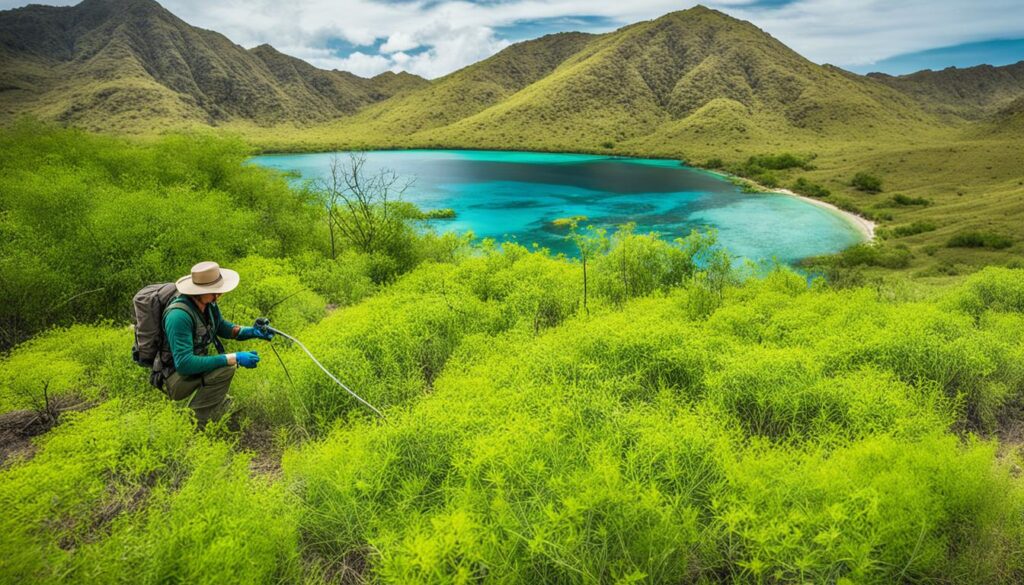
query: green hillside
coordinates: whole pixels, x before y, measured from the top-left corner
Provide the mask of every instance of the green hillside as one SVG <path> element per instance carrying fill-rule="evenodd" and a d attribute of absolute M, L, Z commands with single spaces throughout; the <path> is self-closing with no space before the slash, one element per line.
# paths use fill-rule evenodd
<path fill-rule="evenodd" d="M 326 72 L 264 46 L 248 51 L 219 34 L 190 26 L 151 0 L 86 0 L 72 7 L 30 6 L 0 13 L 0 111 L 7 117 L 30 114 L 87 129 L 122 132 L 145 133 L 197 125 L 217 125 L 238 119 L 264 125 L 276 123 L 305 124 L 324 122 L 427 82 L 414 76 L 389 74 L 366 80 L 345 72 Z"/>
<path fill-rule="evenodd" d="M 485 60 L 434 81 L 419 91 L 388 100 L 388 107 L 367 109 L 345 122 L 346 127 L 358 126 L 361 136 L 374 137 L 378 140 L 398 140 L 421 131 L 452 124 L 502 102 L 526 87 L 546 77 L 569 57 L 581 50 L 594 36 L 581 33 L 560 33 L 514 45 Z"/>
<path fill-rule="evenodd" d="M 552 36 L 509 48 L 500 55 L 433 82 L 431 88 L 405 98 L 376 105 L 341 123 L 337 132 L 347 140 L 417 145 L 437 143 L 509 148 L 566 150 L 597 149 L 607 142 L 619 143 L 646 137 L 658 142 L 671 134 L 736 111 L 752 134 L 779 131 L 802 139 L 818 136 L 871 137 L 896 131 L 921 130 L 939 125 L 919 105 L 904 95 L 872 80 L 812 64 L 752 25 L 700 6 L 592 38 Z M 436 116 L 455 95 L 474 95 L 479 76 L 509 78 L 504 72 L 508 61 L 531 63 L 534 48 L 542 48 L 551 57 L 548 70 L 536 69 L 542 76 L 505 94 L 497 93 L 487 99 L 475 99 L 473 108 L 454 107 L 441 118 Z M 668 142 L 677 153 L 688 146 L 685 139 Z M 551 45 L 573 51 L 571 56 L 549 49 Z M 410 121 L 410 106 L 421 121 Z"/>
<path fill-rule="evenodd" d="M 875 73 L 869 76 L 913 97 L 929 110 L 939 114 L 973 120 L 977 120 L 994 113 L 1021 96 L 1024 91 L 1024 60 L 1013 65 L 1001 67 L 986 65 L 960 69 L 953 67 L 938 71 L 928 70 L 897 77 Z"/>
<path fill-rule="evenodd" d="M 1024 404 L 1024 269 L 989 268 L 940 291 L 901 279 L 841 289 L 776 266 L 730 267 L 705 233 L 674 242 L 620 230 L 590 257 L 585 309 L 582 263 L 536 250 L 416 232 L 407 222 L 394 223 L 389 245 L 368 250 L 349 239 L 332 259 L 320 201 L 266 170 L 244 164 L 244 144 L 207 136 L 172 136 L 147 144 L 23 122 L 0 136 L 0 312 L 0 331 L 23 333 L 0 360 L 0 576 L 16 583 L 457 583 L 747 583 L 1019 583 L 1024 573 L 1024 506 L 1020 414 Z M 265 357 L 258 369 L 238 371 L 231 393 L 241 410 L 231 421 L 197 430 L 187 407 L 165 400 L 129 358 L 132 335 L 124 316 L 130 294 L 148 282 L 176 278 L 197 258 L 213 256 L 241 273 L 242 285 L 219 300 L 226 316 L 241 324 L 267 314 L 387 416 L 379 420 L 337 388 L 292 344 L 274 341 L 286 371 L 265 344 L 229 342 L 229 351 L 258 348 Z M 174 221 L 182 216 L 217 217 L 216 223 L 188 226 Z"/>

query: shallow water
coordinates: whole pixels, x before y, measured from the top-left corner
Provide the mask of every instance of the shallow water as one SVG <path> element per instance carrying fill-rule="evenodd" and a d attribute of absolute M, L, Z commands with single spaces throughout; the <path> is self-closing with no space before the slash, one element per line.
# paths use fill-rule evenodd
<path fill-rule="evenodd" d="M 526 245 L 536 244 L 574 256 L 574 248 L 565 238 L 566 230 L 552 225 L 554 219 L 583 215 L 594 225 L 611 228 L 633 220 L 639 231 L 656 231 L 668 239 L 686 235 L 693 229 L 716 228 L 721 243 L 736 255 L 756 260 L 773 259 L 788 263 L 813 255 L 834 253 L 861 241 L 864 237 L 841 215 L 787 195 L 744 194 L 728 181 L 705 171 L 684 167 L 675 161 L 614 158 L 605 156 L 519 152 L 414 150 L 367 152 L 367 171 L 386 167 L 416 181 L 403 198 L 425 209 L 454 208 L 457 218 L 430 222 L 437 230 L 473 231 L 477 236 L 516 241 Z M 302 180 L 326 176 L 333 153 L 263 155 L 251 159 L 255 164 L 300 173 Z"/>

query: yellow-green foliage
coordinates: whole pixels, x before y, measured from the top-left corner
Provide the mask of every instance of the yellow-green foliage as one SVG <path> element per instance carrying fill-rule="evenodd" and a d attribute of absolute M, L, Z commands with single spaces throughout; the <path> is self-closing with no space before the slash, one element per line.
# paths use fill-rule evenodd
<path fill-rule="evenodd" d="M 229 306 L 231 319 L 236 324 L 251 325 L 258 316 L 271 318 L 273 326 L 284 331 L 294 331 L 310 323 L 318 321 L 324 316 L 325 299 L 307 288 L 287 263 L 274 259 L 255 256 L 249 256 L 233 264 L 244 284 L 225 298 L 225 311 Z"/>
<path fill-rule="evenodd" d="M 245 457 L 214 437 L 194 436 L 187 419 L 139 381 L 126 386 L 158 403 L 111 401 L 56 428 L 34 458 L 0 472 L 0 494 L 11 519 L 3 543 L 10 574 L 89 581 L 161 580 L 170 575 L 261 582 L 325 578 L 342 566 L 361 567 L 382 582 L 454 582 L 472 576 L 509 582 L 678 581 L 836 581 L 871 583 L 949 578 L 962 582 L 1013 583 L 1019 574 L 1024 492 L 1009 468 L 1017 457 L 996 458 L 996 445 L 955 432 L 991 432 L 1020 406 L 1024 390 L 1024 317 L 1018 301 L 1024 287 L 1019 270 L 986 270 L 935 301 L 889 301 L 875 289 L 828 290 L 784 269 L 720 290 L 718 302 L 694 312 L 705 285 L 702 271 L 653 295 L 620 301 L 596 299 L 588 318 L 575 303 L 581 293 L 578 264 L 510 245 L 452 263 L 424 265 L 373 296 L 295 332 L 347 383 L 387 411 L 387 421 L 374 419 L 291 348 L 280 345 L 295 381 L 293 389 L 273 361 L 239 375 L 236 397 L 249 410 L 275 406 L 254 396 L 260 387 L 287 405 L 265 419 L 284 428 L 298 424 L 312 440 L 285 453 L 283 478 L 271 486 L 249 476 Z M 5 370 L 74 339 L 122 334 L 103 327 L 77 327 L 20 347 L 3 364 Z M 538 312 L 564 295 L 566 314 L 537 326 Z M 25 496 L 31 480 L 56 476 L 38 495 Z M 60 358 L 84 370 L 91 351 Z"/>
<path fill-rule="evenodd" d="M 121 317 L 133 294 L 148 283 L 173 281 L 201 259 L 215 259 L 225 265 L 249 253 L 280 255 L 296 253 L 316 247 L 316 210 L 301 192 L 289 189 L 284 179 L 265 170 L 242 164 L 248 148 L 236 140 L 197 136 L 170 137 L 145 146 L 27 122 L 0 133 L 0 171 L 4 187 L 0 191 L 0 295 L 5 299 L 0 314 L 0 345 L 7 346 L 48 325 L 98 317 Z"/>
<path fill-rule="evenodd" d="M 137 154 L 95 138 L 101 156 L 79 152 L 69 133 L 43 132 L 14 157 L 31 161 L 77 194 L 70 204 L 96 209 L 142 197 L 133 185 L 157 185 L 152 194 L 189 213 L 221 198 L 250 202 L 260 213 L 238 213 L 239 231 L 226 231 L 244 242 L 231 261 L 243 274 L 242 286 L 219 301 L 225 316 L 241 323 L 264 314 L 304 342 L 334 373 L 387 414 L 376 419 L 284 339 L 274 344 L 287 364 L 291 380 L 261 340 L 232 346 L 260 350 L 257 370 L 238 370 L 230 391 L 247 431 L 227 431 L 227 423 L 198 432 L 183 404 L 170 404 L 130 360 L 131 333 L 123 324 L 96 322 L 103 310 L 125 310 L 113 293 L 87 310 L 46 310 L 34 325 L 23 322 L 19 309 L 47 307 L 48 295 L 17 297 L 7 325 L 42 327 L 72 316 L 93 323 L 50 329 L 0 356 L 0 410 L 39 408 L 39 394 L 79 394 L 97 405 L 82 413 L 62 413 L 60 424 L 0 468 L 0 575 L 12 582 L 1019 583 L 1024 574 L 1024 487 L 1015 445 L 998 439 L 1014 432 L 1024 405 L 1024 269 L 987 268 L 947 290 L 922 294 L 879 282 L 840 289 L 778 266 L 748 274 L 731 269 L 712 234 L 668 242 L 626 228 L 588 236 L 588 302 L 583 308 L 583 263 L 511 243 L 467 246 L 468 237 L 413 234 L 394 257 L 346 251 L 330 260 L 322 239 L 280 246 L 302 218 L 318 219 L 300 194 L 262 171 L 238 172 L 233 146 L 218 141 L 190 148 L 187 139 L 164 172 L 153 166 L 132 175 Z M 119 286 L 157 270 L 172 270 L 155 254 L 87 257 L 80 268 L 70 251 L 90 239 L 26 163 L 13 164 L 18 205 L 4 208 L 4 232 L 17 236 L 0 257 L 18 284 L 89 283 L 89 267 Z M 283 446 L 282 474 L 258 473 L 245 447 L 255 427 Z M 149 228 L 127 219 L 108 250 L 123 250 L 125 233 Z M 195 255 L 237 242 L 192 243 Z M 198 160 L 206 150 L 227 149 L 221 163 Z M 8 422 L 31 414 L 3 414 L 5 437 L 17 436 Z M 278 186 L 261 204 L 259 185 Z"/>
<path fill-rule="evenodd" d="M 126 327 L 103 327 L 78 325 L 67 329 L 52 330 L 21 345 L 0 361 L 0 412 L 18 409 L 41 408 L 46 399 L 64 395 L 75 395 L 81 399 L 92 400 L 130 393 L 134 385 L 148 378 L 148 373 L 124 359 L 131 356 L 132 332 Z"/>
<path fill-rule="evenodd" d="M 989 309 L 1000 311 L 1008 311 L 1020 313 L 1024 312 L 1024 273 L 1020 270 L 1011 270 L 995 268 L 988 268 L 968 278 L 961 287 L 959 293 L 953 297 L 955 307 L 977 318 Z"/>
<path fill-rule="evenodd" d="M 285 490 L 248 477 L 247 456 L 234 454 L 225 442 L 194 435 L 187 415 L 180 409 L 164 403 L 130 410 L 116 399 L 88 412 L 68 416 L 69 420 L 44 440 L 39 454 L 28 462 L 4 471 L 0 478 L 0 503 L 6 512 L 0 518 L 0 574 L 14 582 L 96 582 L 153 583 L 175 578 L 195 583 L 270 582 L 294 573 L 297 548 L 295 504 Z"/>
<path fill-rule="evenodd" d="M 966 582 L 1012 582 L 1016 573 L 1024 498 L 1019 482 L 994 457 L 994 445 L 956 439 L 949 431 L 958 426 L 986 427 L 1004 403 L 1019 401 L 1024 384 L 1020 363 L 1024 333 L 1008 328 L 1024 321 L 1022 314 L 999 312 L 1004 298 L 1020 293 L 1016 286 L 987 303 L 985 324 L 930 303 L 883 303 L 872 290 L 836 292 L 808 290 L 800 278 L 782 273 L 728 292 L 726 302 L 706 320 L 687 317 L 686 288 L 660 299 L 639 300 L 590 320 L 573 319 L 537 337 L 524 330 L 466 337 L 427 397 L 390 414 L 390 420 L 338 429 L 323 441 L 289 454 L 284 467 L 312 509 L 301 521 L 326 556 L 372 553 L 374 569 L 387 582 L 447 582 L 470 576 L 499 575 L 510 581 L 584 582 L 635 577 L 656 582 L 724 578 L 740 580 L 891 582 L 901 578 L 924 580 L 954 575 Z"/>

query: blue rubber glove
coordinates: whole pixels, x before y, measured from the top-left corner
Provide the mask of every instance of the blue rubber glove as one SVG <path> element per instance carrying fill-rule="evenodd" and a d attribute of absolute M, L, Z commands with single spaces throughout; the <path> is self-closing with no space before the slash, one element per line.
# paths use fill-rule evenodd
<path fill-rule="evenodd" d="M 260 317 L 256 322 L 253 327 L 241 327 L 236 338 L 239 341 L 244 341 L 252 339 L 262 339 L 268 341 L 272 341 L 275 335 L 267 329 L 270 321 Z"/>
<path fill-rule="evenodd" d="M 249 368 L 255 368 L 260 360 L 257 352 L 236 352 L 236 359 L 237 363 L 240 367 Z"/>
<path fill-rule="evenodd" d="M 269 330 L 270 320 L 264 317 L 262 317 L 255 320 L 253 328 L 255 337 L 268 341 L 272 341 L 275 335 Z"/>

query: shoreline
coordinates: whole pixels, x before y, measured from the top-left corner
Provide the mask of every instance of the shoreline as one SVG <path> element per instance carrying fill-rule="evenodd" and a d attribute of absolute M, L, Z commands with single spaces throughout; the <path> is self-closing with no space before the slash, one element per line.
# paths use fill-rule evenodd
<path fill-rule="evenodd" d="M 844 219 L 866 238 L 867 243 L 875 240 L 876 223 L 862 216 L 842 209 L 830 203 L 796 193 L 788 189 L 780 188 L 768 188 L 744 177 L 715 170 L 701 169 L 728 180 L 739 179 L 752 185 L 762 192 L 785 195 L 797 198 L 816 206 L 834 212 Z"/>
<path fill-rule="evenodd" d="M 755 187 L 761 192 L 791 196 L 839 215 L 851 225 L 864 237 L 866 242 L 873 242 L 876 238 L 876 223 L 862 216 L 842 209 L 830 203 L 800 194 L 784 188 L 768 188 L 750 179 L 722 171 L 692 166 L 681 160 L 681 165 L 687 168 L 708 173 L 729 181 L 741 180 Z M 526 152 L 540 154 L 558 154 L 596 156 L 618 159 L 631 159 L 665 161 L 679 160 L 672 157 L 623 155 L 607 153 L 578 151 L 573 152 L 567 151 L 526 150 L 500 148 L 464 147 L 389 147 L 387 148 L 366 148 L 365 152 L 392 151 L 440 150 L 499 152 Z M 306 154 L 319 154 L 339 151 L 335 150 L 325 150 L 323 151 L 261 151 L 252 156 L 264 156 Z"/>

